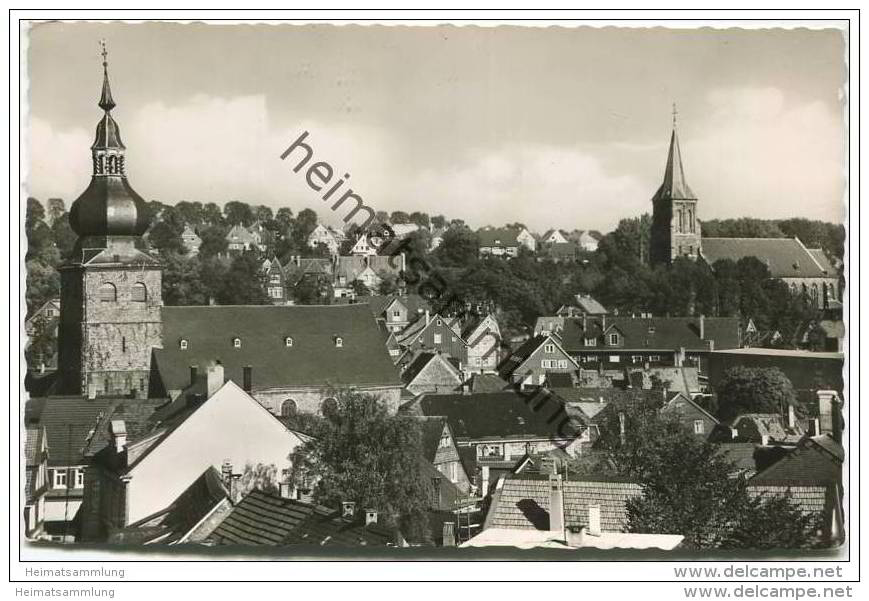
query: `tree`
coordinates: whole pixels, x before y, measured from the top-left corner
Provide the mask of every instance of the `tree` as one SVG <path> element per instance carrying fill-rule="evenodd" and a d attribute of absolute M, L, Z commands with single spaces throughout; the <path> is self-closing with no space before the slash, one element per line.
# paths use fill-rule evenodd
<path fill-rule="evenodd" d="M 466 228 L 451 228 L 444 233 L 442 241 L 433 254 L 444 266 L 451 266 L 466 267 L 477 259 L 479 252 L 479 238 L 477 234 Z"/>
<path fill-rule="evenodd" d="M 417 225 L 423 228 L 429 228 L 431 223 L 430 216 L 426 213 L 415 211 L 409 215 L 409 222 Z"/>
<path fill-rule="evenodd" d="M 60 198 L 48 198 L 46 211 L 49 225 L 53 226 L 60 218 L 64 216 L 66 212 L 64 199 Z"/>
<path fill-rule="evenodd" d="M 162 279 L 163 285 L 163 300 L 166 305 L 207 305 L 215 294 L 204 282 L 202 276 L 203 271 L 198 257 L 185 257 L 171 251 L 161 256 L 163 271 Z"/>
<path fill-rule="evenodd" d="M 800 548 L 813 545 L 818 523 L 814 518 L 801 512 L 783 498 L 760 498 L 749 493 L 745 479 L 730 477 L 735 468 L 718 451 L 718 445 L 699 439 L 673 416 L 663 416 L 652 406 L 624 407 L 626 435 L 624 443 L 619 440 L 618 428 L 608 428 L 602 445 L 609 449 L 609 459 L 618 474 L 639 483 L 642 488 L 642 496 L 627 501 L 628 529 L 633 532 L 679 534 L 685 536 L 685 546 L 696 549 L 721 548 Z"/>
<path fill-rule="evenodd" d="M 446 218 L 442 215 L 431 216 L 431 227 L 438 229 L 442 229 L 446 227 L 447 222 Z"/>
<path fill-rule="evenodd" d="M 203 223 L 215 226 L 223 225 L 224 219 L 221 209 L 217 204 L 212 202 L 213 203 L 207 203 L 203 206 L 202 213 L 202 217 Z"/>
<path fill-rule="evenodd" d="M 227 222 L 231 225 L 235 225 L 250 226 L 254 221 L 254 213 L 251 207 L 246 203 L 238 201 L 229 201 L 224 206 L 224 214 Z"/>
<path fill-rule="evenodd" d="M 252 208 L 254 216 L 256 221 L 264 222 L 269 221 L 273 219 L 273 211 L 270 207 L 263 205 L 259 205 Z"/>
<path fill-rule="evenodd" d="M 793 405 L 799 412 L 805 409 L 799 404 L 792 384 L 786 375 L 777 367 L 767 368 L 756 368 L 738 366 L 728 369 L 716 387 L 718 399 L 718 419 L 728 422 L 742 413 L 769 413 L 786 415 L 788 405 Z"/>
<path fill-rule="evenodd" d="M 216 299 L 219 304 L 228 305 L 262 305 L 272 303 L 267 294 L 259 271 L 260 263 L 253 253 L 245 253 L 233 260 L 221 285 L 217 290 Z"/>
<path fill-rule="evenodd" d="M 351 287 L 354 294 L 361 297 L 370 296 L 371 292 L 368 288 L 362 281 L 357 279 L 352 282 Z"/>
<path fill-rule="evenodd" d="M 315 275 L 306 275 L 297 283 L 293 290 L 293 297 L 296 303 L 302 305 L 326 305 L 331 304 L 334 294 L 332 285 L 328 279 L 319 277 Z"/>
<path fill-rule="evenodd" d="M 392 211 L 390 218 L 390 222 L 393 224 L 405 224 L 410 223 L 410 217 L 407 212 L 401 211 Z"/>
<path fill-rule="evenodd" d="M 228 245 L 226 238 L 227 231 L 221 225 L 209 225 L 200 229 L 198 233 L 202 241 L 199 250 L 199 255 L 205 257 L 211 257 L 226 252 Z"/>
<path fill-rule="evenodd" d="M 273 464 L 264 464 L 260 463 L 254 464 L 246 463 L 245 467 L 237 483 L 237 491 L 239 499 L 243 498 L 253 490 L 258 490 L 267 494 L 276 495 L 280 494 L 277 467 Z"/>
<path fill-rule="evenodd" d="M 428 534 L 427 514 L 430 496 L 429 483 L 422 478 L 420 467 L 422 453 L 420 425 L 412 418 L 391 414 L 385 404 L 373 395 L 348 391 L 340 391 L 335 394 L 336 405 L 319 424 L 311 440 L 296 448 L 291 457 L 293 482 L 301 487 L 313 477 L 318 481 L 313 492 L 314 501 L 327 506 L 335 506 L 343 501 L 355 501 L 358 507 L 375 509 L 384 516 L 386 524 L 399 527 L 406 538 L 413 540 L 426 539 Z"/>
<path fill-rule="evenodd" d="M 287 207 L 281 207 L 275 214 L 274 220 L 278 223 L 280 234 L 285 237 L 288 237 L 293 227 L 294 219 L 292 210 Z"/>
<path fill-rule="evenodd" d="M 157 249 L 162 253 L 172 252 L 181 254 L 186 253 L 187 249 L 184 245 L 181 237 L 184 230 L 184 220 L 175 207 L 167 207 L 163 212 L 161 218 L 150 227 L 148 239 L 151 246 Z"/>
<path fill-rule="evenodd" d="M 198 226 L 204 221 L 203 214 L 203 206 L 201 202 L 180 201 L 175 205 L 174 209 L 180 220 L 184 224 L 192 226 Z"/>

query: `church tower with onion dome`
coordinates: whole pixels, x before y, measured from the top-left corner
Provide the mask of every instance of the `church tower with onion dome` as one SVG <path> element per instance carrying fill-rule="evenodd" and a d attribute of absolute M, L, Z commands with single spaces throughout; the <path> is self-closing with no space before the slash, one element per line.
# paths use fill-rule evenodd
<path fill-rule="evenodd" d="M 697 217 L 697 197 L 686 182 L 682 161 L 676 124 L 676 109 L 674 104 L 673 111 L 673 125 L 667 162 L 663 181 L 652 200 L 653 204 L 653 213 L 650 237 L 650 250 L 649 257 L 652 265 L 669 264 L 678 257 L 699 258 L 701 250 L 701 238 L 700 223 Z"/>
<path fill-rule="evenodd" d="M 110 113 L 115 106 L 109 83 L 107 54 L 103 43 L 103 83 L 99 106 L 104 112 L 96 128 L 95 140 L 92 146 L 93 172 L 89 185 L 73 204 L 69 212 L 70 226 L 78 236 L 72 260 L 61 268 L 61 314 L 59 327 L 58 392 L 68 394 L 103 395 L 141 397 L 147 396 L 152 348 L 162 346 L 161 295 L 162 274 L 160 263 L 143 249 L 142 238 L 149 224 L 147 204 L 128 184 L 124 149 L 118 125 Z"/>

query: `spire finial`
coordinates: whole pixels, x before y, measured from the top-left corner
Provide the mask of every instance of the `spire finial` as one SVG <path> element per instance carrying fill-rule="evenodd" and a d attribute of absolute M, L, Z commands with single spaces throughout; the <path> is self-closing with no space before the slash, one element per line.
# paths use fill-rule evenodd
<path fill-rule="evenodd" d="M 112 97 L 109 82 L 107 68 L 107 58 L 108 54 L 105 39 L 100 39 L 101 55 L 103 60 L 102 64 L 104 69 L 104 78 L 101 97 L 98 105 L 106 111 L 110 111 L 116 106 Z"/>
<path fill-rule="evenodd" d="M 676 104 L 674 101 L 672 105 L 672 110 L 673 128 L 676 129 L 677 123 L 677 117 L 678 113 Z"/>

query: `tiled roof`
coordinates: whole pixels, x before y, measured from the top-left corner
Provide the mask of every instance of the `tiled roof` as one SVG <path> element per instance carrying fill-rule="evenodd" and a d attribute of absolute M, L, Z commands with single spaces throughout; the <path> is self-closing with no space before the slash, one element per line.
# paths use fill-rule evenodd
<path fill-rule="evenodd" d="M 41 427 L 30 426 L 26 428 L 25 455 L 26 466 L 31 467 L 39 465 L 42 459 L 40 451 L 41 451 L 44 433 L 44 429 Z"/>
<path fill-rule="evenodd" d="M 753 478 L 748 484 L 747 490 L 750 495 L 758 497 L 774 498 L 787 496 L 790 503 L 805 515 L 825 515 L 828 485 L 808 482 L 771 482 L 764 481 L 755 483 Z"/>
<path fill-rule="evenodd" d="M 337 546 L 346 547 L 371 546 L 393 546 L 396 537 L 392 530 L 376 523 L 366 526 L 364 522 L 364 509 L 358 517 L 351 520 L 342 518 L 340 510 L 333 510 L 320 506 L 316 506 L 310 516 L 297 527 L 289 533 L 286 542 L 290 544 L 304 544 L 331 547 Z"/>
<path fill-rule="evenodd" d="M 495 374 L 473 374 L 469 384 L 471 393 L 501 392 L 511 386 L 510 384 Z"/>
<path fill-rule="evenodd" d="M 752 472 L 756 470 L 755 454 L 758 447 L 756 443 L 752 442 L 728 442 L 719 444 L 715 454 L 734 464 L 736 469 Z"/>
<path fill-rule="evenodd" d="M 299 386 L 400 385 L 400 379 L 385 347 L 379 330 L 367 304 L 324 306 L 238 306 L 162 307 L 164 348 L 153 350 L 166 390 L 181 390 L 189 385 L 189 366 L 198 365 L 201 371 L 218 359 L 222 363 L 227 379 L 243 384 L 243 366 L 252 366 L 253 390 Z M 233 337 L 241 338 L 241 348 L 233 348 Z M 182 351 L 178 342 L 182 339 L 188 340 L 188 348 Z M 285 337 L 293 337 L 293 346 L 287 347 L 285 343 Z M 342 337 L 343 347 L 336 347 L 335 337 Z"/>
<path fill-rule="evenodd" d="M 563 402 L 552 394 L 546 397 L 507 391 L 493 393 L 446 395 L 425 395 L 418 401 L 422 415 L 446 417 L 455 436 L 459 439 L 499 439 L 515 437 L 557 437 L 558 428 L 563 418 L 552 418 L 565 410 Z M 565 427 L 564 432 L 571 431 Z"/>
<path fill-rule="evenodd" d="M 577 307 L 584 312 L 590 315 L 596 315 L 607 314 L 608 312 L 602 304 L 589 295 L 576 295 L 575 299 Z"/>
<path fill-rule="evenodd" d="M 735 261 L 752 256 L 756 257 L 769 268 L 772 277 L 780 278 L 787 277 L 835 277 L 835 272 L 826 275 L 813 256 L 797 238 L 704 238 L 702 240 L 702 255 L 708 264 L 712 265 L 719 260 L 728 259 Z"/>
<path fill-rule="evenodd" d="M 734 420 L 733 418 L 732 427 L 739 428 L 739 423 L 745 420 L 752 422 L 757 430 L 759 436 L 767 436 L 772 440 L 778 442 L 792 441 L 795 442 L 800 439 L 802 435 L 799 431 L 788 428 L 781 415 L 775 414 L 751 413 L 739 414 Z"/>
<path fill-rule="evenodd" d="M 119 544 L 144 544 L 150 542 L 159 542 L 163 544 L 176 543 L 195 527 L 214 507 L 228 496 L 220 475 L 214 467 L 210 466 L 200 476 L 165 509 L 144 518 L 112 534 L 108 542 Z"/>
<path fill-rule="evenodd" d="M 422 373 L 424 369 L 434 362 L 441 361 L 446 368 L 454 374 L 454 382 L 450 384 L 455 389 L 461 382 L 461 374 L 455 365 L 445 356 L 435 352 L 420 351 L 406 367 L 401 375 L 403 382 L 409 386 Z M 439 384 L 446 384 L 442 380 Z"/>
<path fill-rule="evenodd" d="M 753 478 L 752 482 L 757 484 L 767 482 L 794 481 L 808 481 L 821 484 L 841 481 L 841 460 L 822 446 L 823 442 L 819 445 L 811 437 L 803 440 L 792 450 Z M 833 440 L 829 437 L 824 435 L 815 438 Z"/>
<path fill-rule="evenodd" d="M 442 434 L 447 422 L 445 418 L 437 416 L 435 417 L 429 417 L 417 418 L 415 422 L 419 424 L 422 436 L 421 443 L 424 460 L 431 462 L 434 461 L 439 445 Z"/>
<path fill-rule="evenodd" d="M 624 532 L 627 524 L 627 500 L 641 495 L 641 487 L 636 483 L 614 480 L 587 481 L 583 480 L 568 480 L 563 483 L 565 526 L 577 530 L 588 525 L 588 506 L 600 505 L 601 531 L 606 532 Z M 518 528 L 544 530 L 549 529 L 550 487 L 548 477 L 518 475 L 505 478 L 498 497 L 490 509 L 490 516 L 487 520 L 487 526 L 498 528 Z"/>
<path fill-rule="evenodd" d="M 392 302 L 396 300 L 402 303 L 408 310 L 408 316 L 411 322 L 413 317 L 424 312 L 425 310 L 430 308 L 429 303 L 420 296 L 416 294 L 402 295 L 392 294 L 394 295 L 372 295 L 364 298 L 371 308 L 372 312 L 375 316 L 381 316 L 387 309 Z"/>
<path fill-rule="evenodd" d="M 65 466 L 84 464 L 84 450 L 90 433 L 95 429 L 99 417 L 109 411 L 115 403 L 125 400 L 114 397 L 99 397 L 92 399 L 76 396 L 58 396 L 44 398 L 41 412 L 37 423 L 45 428 L 49 452 L 49 466 Z"/>
<path fill-rule="evenodd" d="M 83 452 L 85 456 L 93 456 L 111 443 L 110 423 L 115 420 L 124 420 L 127 433 L 127 440 L 129 444 L 136 442 L 147 435 L 151 428 L 153 418 L 157 409 L 164 406 L 168 403 L 168 399 L 148 398 L 150 399 L 122 399 L 118 400 L 106 409 L 95 422 L 92 435 L 88 440 Z"/>
<path fill-rule="evenodd" d="M 714 340 L 714 349 L 728 349 L 740 347 L 739 319 L 726 317 L 704 317 L 704 338 L 700 338 L 700 317 L 655 317 L 647 318 L 616 316 L 608 316 L 605 321 L 605 329 L 603 319 L 590 317 L 586 319 L 587 330 L 583 330 L 583 320 L 579 318 L 566 319 L 562 334 L 563 348 L 569 352 L 606 351 L 607 349 L 620 350 L 653 350 L 672 351 L 683 347 L 687 350 L 709 350 L 708 340 Z M 614 326 L 624 337 L 623 344 L 618 347 L 610 347 L 602 343 L 604 333 L 609 332 Z M 585 338 L 593 338 L 599 342 L 596 347 L 585 347 Z"/>
<path fill-rule="evenodd" d="M 814 249 L 807 249 L 819 266 L 827 275 L 832 276 L 837 275 L 838 271 L 830 261 L 823 249 L 819 248 Z"/>
<path fill-rule="evenodd" d="M 222 545 L 278 545 L 285 544 L 290 533 L 304 520 L 314 512 L 315 506 L 304 502 L 274 496 L 258 490 L 253 490 L 233 508 L 229 514 L 210 536 L 209 540 Z"/>
<path fill-rule="evenodd" d="M 519 246 L 520 242 L 516 239 L 522 230 L 511 228 L 484 228 L 477 231 L 477 233 L 481 247 L 512 247 Z"/>
<path fill-rule="evenodd" d="M 529 358 L 546 343 L 554 343 L 560 350 L 564 350 L 557 340 L 552 335 L 540 334 L 529 339 L 510 355 L 499 367 L 499 374 L 502 378 L 507 379 Z M 577 367 L 574 362 L 574 367 Z"/>

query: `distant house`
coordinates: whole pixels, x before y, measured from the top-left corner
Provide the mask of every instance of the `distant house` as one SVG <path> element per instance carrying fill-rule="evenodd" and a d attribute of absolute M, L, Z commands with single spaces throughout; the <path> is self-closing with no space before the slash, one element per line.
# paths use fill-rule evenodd
<path fill-rule="evenodd" d="M 552 261 L 557 263 L 562 262 L 570 262 L 577 261 L 580 257 L 583 249 L 575 242 L 570 241 L 566 242 L 549 244 L 546 248 L 546 254 Z"/>
<path fill-rule="evenodd" d="M 468 466 L 463 461 L 459 449 L 446 418 L 437 416 L 419 418 L 422 435 L 422 446 L 424 459 L 429 462 L 464 494 L 468 494 L 471 490 L 474 477 L 474 473 L 468 473 Z"/>
<path fill-rule="evenodd" d="M 601 233 L 595 230 L 575 230 L 568 235 L 568 239 L 576 243 L 583 251 L 590 252 L 596 252 L 599 245 L 599 241 L 604 237 Z"/>
<path fill-rule="evenodd" d="M 730 426 L 733 441 L 748 442 L 765 445 L 772 444 L 795 444 L 804 436 L 804 432 L 798 423 L 792 420 L 790 424 L 779 414 L 745 413 L 735 417 Z"/>
<path fill-rule="evenodd" d="M 61 298 L 54 298 L 47 301 L 30 315 L 25 320 L 25 331 L 30 338 L 40 331 L 46 331 L 46 328 L 56 327 L 60 314 L 61 302 Z"/>
<path fill-rule="evenodd" d="M 392 332 L 399 332 L 430 310 L 430 304 L 420 296 L 415 294 L 405 295 L 394 294 L 385 296 L 373 295 L 365 298 L 376 318 L 384 323 L 387 329 Z"/>
<path fill-rule="evenodd" d="M 568 238 L 562 230 L 550 229 L 540 237 L 540 243 L 545 245 L 560 244 L 564 244 L 568 242 Z"/>
<path fill-rule="evenodd" d="M 389 275 L 397 278 L 405 268 L 405 254 L 394 256 L 376 255 L 363 255 L 339 256 L 335 257 L 334 274 L 333 283 L 335 298 L 353 298 L 354 294 L 352 287 L 354 282 L 358 281 L 365 285 L 371 292 L 376 292 L 385 275 Z"/>
<path fill-rule="evenodd" d="M 315 248 L 319 244 L 324 245 L 333 256 L 338 254 L 340 246 L 339 236 L 332 229 L 327 227 L 322 224 L 318 224 L 309 236 L 307 242 L 311 248 Z"/>
<path fill-rule="evenodd" d="M 841 445 L 828 435 L 801 438 L 794 448 L 773 464 L 758 473 L 748 481 L 748 494 L 763 498 L 783 497 L 803 514 L 817 518 L 819 528 L 815 542 L 827 547 L 841 545 L 845 537 L 843 500 L 842 467 L 844 451 Z"/>
<path fill-rule="evenodd" d="M 434 228 L 431 233 L 429 250 L 432 251 L 436 250 L 441 244 L 443 241 L 443 237 L 446 230 L 445 228 Z"/>
<path fill-rule="evenodd" d="M 528 455 L 545 453 L 560 448 L 569 454 L 577 450 L 586 431 L 584 425 L 569 417 L 563 401 L 554 395 L 544 394 L 532 397 L 512 391 L 495 393 L 443 395 L 424 395 L 402 410 L 410 413 L 430 417 L 445 417 L 459 449 L 473 447 L 476 463 L 481 471 L 480 487 L 484 494 L 494 482 L 493 471 L 503 469 L 511 470 Z"/>
<path fill-rule="evenodd" d="M 594 318 L 586 316 L 566 319 L 561 337 L 564 349 L 583 367 L 639 365 L 697 366 L 703 373 L 708 367 L 708 362 L 713 351 L 721 349 L 738 349 L 741 344 L 741 332 L 738 318 L 718 317 L 630 317 L 605 315 Z"/>
<path fill-rule="evenodd" d="M 534 251 L 536 247 L 536 241 L 526 228 L 489 228 L 482 229 L 477 232 L 480 243 L 479 256 L 488 255 L 514 257 L 518 256 L 520 247 L 525 247 L 529 250 Z"/>
<path fill-rule="evenodd" d="M 303 258 L 299 256 L 291 256 L 288 262 L 283 266 L 285 279 L 288 286 L 296 286 L 304 277 L 311 277 L 326 280 L 330 282 L 333 280 L 334 268 L 334 263 L 333 259 L 327 258 Z"/>
<path fill-rule="evenodd" d="M 413 233 L 418 231 L 421 229 L 419 225 L 414 223 L 407 223 L 405 224 L 391 224 L 392 231 L 397 239 L 401 239 L 406 237 Z"/>
<path fill-rule="evenodd" d="M 500 362 L 501 352 L 501 335 L 498 323 L 493 314 L 488 314 L 481 317 L 474 317 L 465 324 L 462 333 L 462 337 L 467 343 L 467 352 L 466 371 L 478 373 L 497 373 L 497 368 Z"/>
<path fill-rule="evenodd" d="M 113 414 L 105 415 L 95 427 L 111 442 L 94 455 L 87 474 L 82 512 L 82 536 L 84 540 L 101 541 L 115 531 L 129 526 L 168 507 L 209 467 L 222 468 L 226 463 L 236 474 L 241 474 L 247 465 L 274 466 L 279 475 L 290 468 L 288 456 L 303 440 L 232 381 L 224 383 L 223 369 L 218 365 L 208 369 L 205 394 L 185 395 L 161 409 L 138 436 L 129 437 L 125 420 Z"/>
<path fill-rule="evenodd" d="M 181 235 L 182 244 L 187 251 L 188 255 L 197 255 L 200 247 L 202 243 L 202 239 L 198 235 L 195 230 L 188 225 L 185 225 Z"/>
<path fill-rule="evenodd" d="M 453 364 L 453 360 L 438 352 L 420 351 L 404 368 L 401 375 L 407 391 L 415 395 L 426 393 L 436 394 L 454 392 L 459 389 L 463 381 L 463 375 L 458 366 Z"/>
<path fill-rule="evenodd" d="M 263 280 L 266 291 L 273 304 L 285 304 L 288 300 L 287 285 L 285 271 L 276 258 L 272 258 L 264 260 L 261 266 L 260 274 Z"/>
<path fill-rule="evenodd" d="M 438 351 L 455 359 L 461 363 L 463 369 L 467 362 L 468 345 L 452 327 L 452 318 L 442 316 L 438 314 L 432 315 L 427 311 L 408 327 L 396 335 L 396 341 L 403 348 L 413 351 L 421 350 Z"/>
<path fill-rule="evenodd" d="M 671 550 L 677 548 L 683 540 L 682 535 L 628 533 L 627 502 L 642 495 L 641 486 L 632 482 L 613 478 L 599 479 L 566 479 L 560 474 L 548 475 L 512 475 L 498 482 L 482 531 L 461 546 L 466 547 L 503 547 L 569 549 L 593 548 L 598 549 L 648 549 Z"/>
<path fill-rule="evenodd" d="M 570 305 L 563 305 L 556 313 L 557 316 L 566 317 L 580 317 L 584 315 L 591 317 L 598 317 L 610 314 L 605 307 L 590 295 L 586 294 L 577 294 L 574 298 L 574 303 Z"/>
<path fill-rule="evenodd" d="M 370 256 L 377 255 L 377 248 L 369 242 L 368 234 L 363 233 L 358 238 L 350 250 L 350 254 L 356 256 Z"/>
<path fill-rule="evenodd" d="M 25 536 L 29 539 L 38 539 L 44 537 L 45 509 L 45 495 L 49 487 L 48 454 L 47 438 L 44 426 L 27 426 L 26 431 L 25 454 L 26 479 L 25 484 L 25 508 L 24 512 Z"/>
<path fill-rule="evenodd" d="M 523 386 L 542 386 L 546 381 L 547 373 L 565 373 L 575 371 L 580 368 L 575 360 L 564 350 L 558 340 L 552 335 L 539 335 L 530 339 L 502 363 L 499 369 L 499 375 L 507 381 Z"/>
<path fill-rule="evenodd" d="M 402 383 L 384 344 L 383 336 L 368 306 L 364 304 L 323 306 L 240 306 L 162 307 L 163 348 L 154 349 L 151 380 L 156 395 L 175 398 L 195 386 L 200 374 L 216 362 L 221 362 L 227 377 L 246 390 L 275 415 L 286 416 L 298 411 L 318 413 L 325 402 L 332 402 L 336 389 L 350 388 L 377 396 L 393 410 L 397 409 Z"/>
<path fill-rule="evenodd" d="M 402 545 L 402 539 L 399 533 L 380 524 L 377 511 L 370 509 L 357 509 L 355 502 L 344 502 L 340 508 L 334 509 L 273 495 L 254 489 L 241 500 L 209 536 L 209 542 L 216 545 L 264 546 L 307 545 L 314 547 L 388 547 Z"/>
<path fill-rule="evenodd" d="M 261 250 L 259 238 L 242 225 L 238 224 L 233 226 L 226 235 L 227 242 L 229 251 L 241 252 L 251 250 Z"/>

